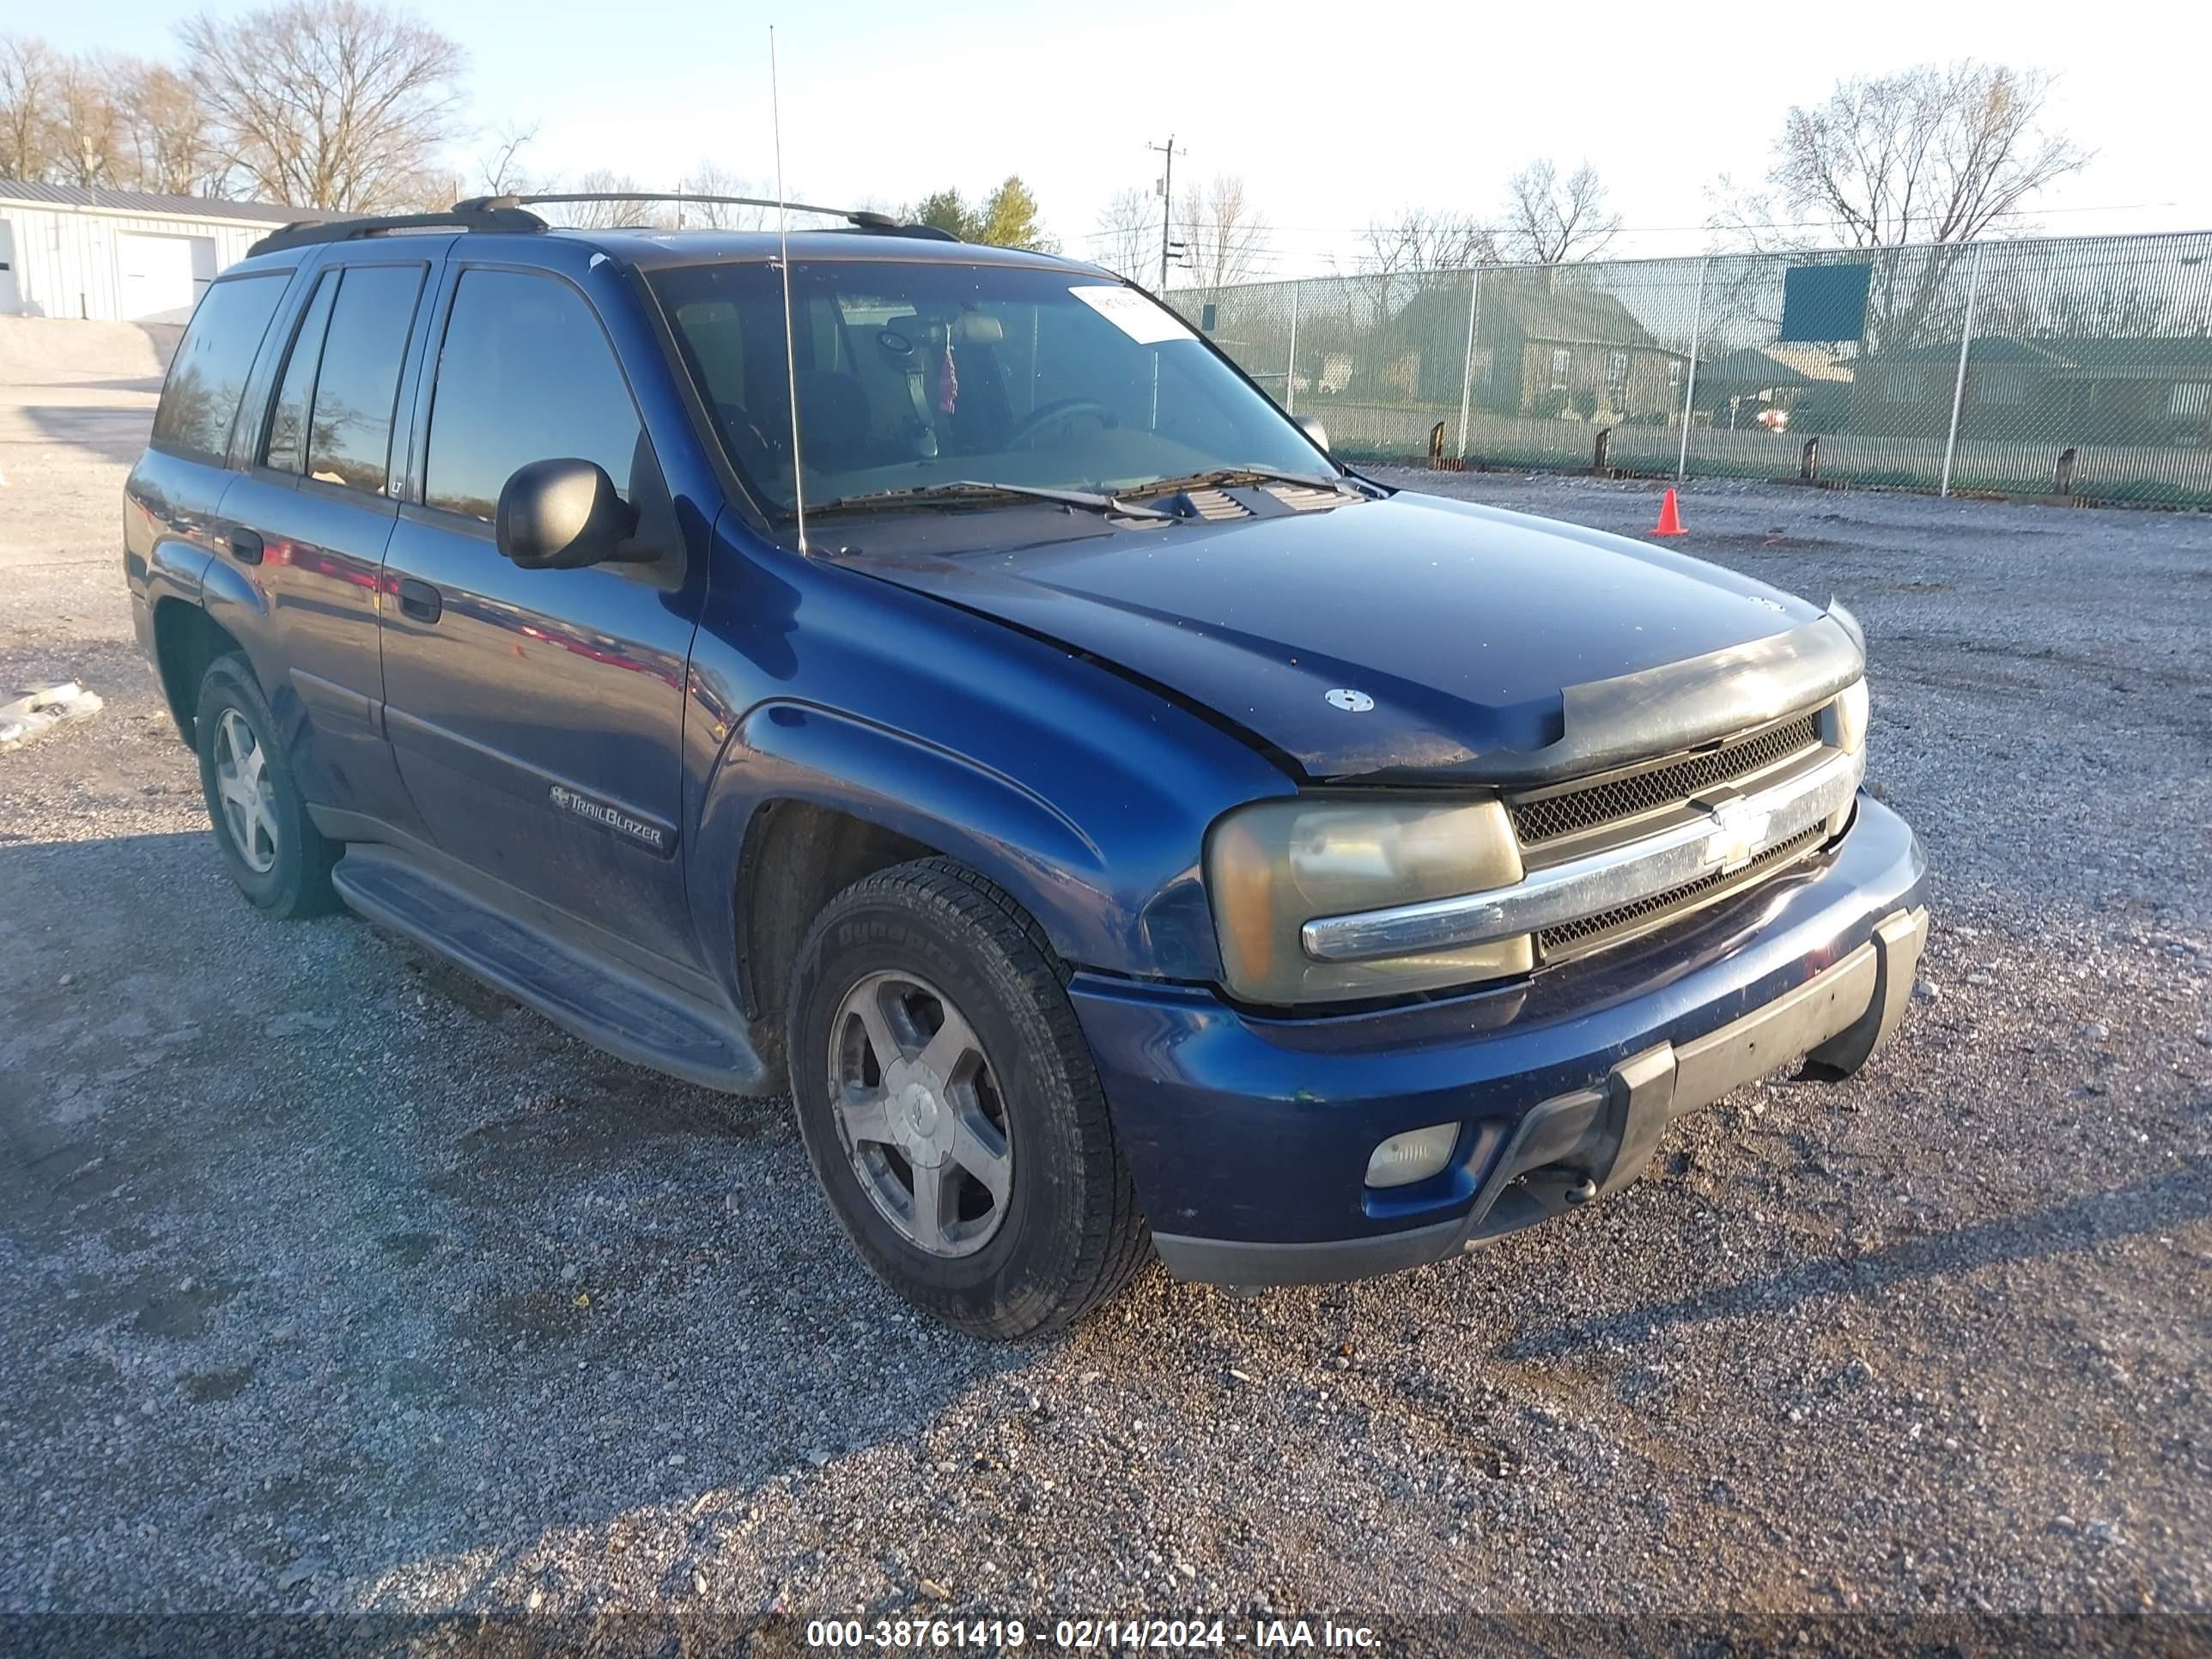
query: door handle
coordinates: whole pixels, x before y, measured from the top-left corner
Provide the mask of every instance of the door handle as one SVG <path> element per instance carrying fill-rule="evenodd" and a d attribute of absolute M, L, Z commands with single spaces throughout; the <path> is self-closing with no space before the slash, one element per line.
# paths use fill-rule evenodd
<path fill-rule="evenodd" d="M 409 617 L 426 623 L 434 623 L 439 619 L 442 607 L 441 594 L 434 586 L 415 578 L 402 578 L 397 587 L 401 611 Z"/>
<path fill-rule="evenodd" d="M 228 539 L 231 554 L 242 563 L 257 566 L 262 563 L 264 555 L 264 539 L 260 534 L 249 529 L 237 528 L 229 532 Z"/>

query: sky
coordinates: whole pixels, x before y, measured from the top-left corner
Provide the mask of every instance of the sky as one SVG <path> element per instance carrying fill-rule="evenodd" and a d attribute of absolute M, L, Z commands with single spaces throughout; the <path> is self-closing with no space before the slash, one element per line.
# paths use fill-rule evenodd
<path fill-rule="evenodd" d="M 482 133 L 508 121 L 539 128 L 526 165 L 570 181 L 600 167 L 668 189 L 705 157 L 766 187 L 774 177 L 767 27 L 776 24 L 787 189 L 792 199 L 896 206 L 950 185 L 978 197 L 1010 172 L 1022 175 L 1068 252 L 1094 252 L 1099 210 L 1117 189 L 1152 190 L 1161 158 L 1146 147 L 1176 140 L 1178 181 L 1238 174 L 1270 227 L 1254 276 L 1315 275 L 1355 256 L 1360 227 L 1411 206 L 1494 215 L 1512 173 L 1540 155 L 1597 167 L 1628 228 L 1613 252 L 1641 258 L 1703 252 L 1707 186 L 1723 173 L 1755 180 L 1790 105 L 1820 100 L 1840 77 L 1968 56 L 2057 73 L 2052 116 L 2097 158 L 2038 207 L 2041 234 L 2212 228 L 2212 171 L 2204 167 L 2203 64 L 2212 32 L 2200 5 L 2112 3 L 2093 11 L 1984 0 L 1861 0 L 1816 9 L 1796 0 L 1668 8 L 1663 0 L 1375 7 L 1109 0 L 938 0 L 931 6 L 852 0 L 801 8 L 678 0 L 465 0 L 421 11 L 469 51 L 469 113 Z M 37 15 L 5 0 L 0 27 L 39 33 L 57 47 L 160 54 L 188 6 L 156 0 L 109 0 Z M 488 138 L 459 143 L 453 160 L 465 176 Z"/>

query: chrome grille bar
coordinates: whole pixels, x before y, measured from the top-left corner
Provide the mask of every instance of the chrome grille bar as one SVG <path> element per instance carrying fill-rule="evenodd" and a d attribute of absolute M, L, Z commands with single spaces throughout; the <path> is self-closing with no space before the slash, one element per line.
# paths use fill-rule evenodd
<path fill-rule="evenodd" d="M 1580 920 L 1679 888 L 1714 872 L 1741 868 L 1764 849 L 1803 833 L 1849 805 L 1863 777 L 1863 755 L 1838 751 L 1796 776 L 1736 799 L 1698 819 L 1631 842 L 1533 872 L 1516 886 L 1308 921 L 1300 931 L 1304 950 L 1316 960 L 1332 962 L 1360 961 L 1495 942 Z"/>

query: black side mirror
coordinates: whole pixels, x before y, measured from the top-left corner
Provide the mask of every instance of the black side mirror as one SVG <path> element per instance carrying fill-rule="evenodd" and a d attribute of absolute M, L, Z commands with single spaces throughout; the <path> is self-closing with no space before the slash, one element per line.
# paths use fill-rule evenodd
<path fill-rule="evenodd" d="M 622 501 L 606 471 L 595 463 L 574 457 L 535 461 L 516 470 L 501 489 L 494 523 L 499 552 L 523 568 L 572 568 L 638 556 L 627 544 L 636 526 L 635 509 Z"/>
<path fill-rule="evenodd" d="M 1312 416 L 1301 416 L 1293 417 L 1296 423 L 1315 446 L 1326 453 L 1330 448 L 1329 437 L 1326 425 Z"/>

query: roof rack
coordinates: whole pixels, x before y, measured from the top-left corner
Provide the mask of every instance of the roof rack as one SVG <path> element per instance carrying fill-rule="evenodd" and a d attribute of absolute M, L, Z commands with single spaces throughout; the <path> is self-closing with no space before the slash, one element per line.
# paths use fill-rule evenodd
<path fill-rule="evenodd" d="M 394 231 L 453 228 L 473 231 L 539 231 L 549 228 L 544 219 L 507 200 L 490 199 L 458 204 L 448 210 L 425 213 L 368 216 L 320 222 L 295 222 L 258 240 L 248 250 L 249 257 L 293 247 L 354 240 Z"/>
<path fill-rule="evenodd" d="M 936 227 L 902 222 L 891 216 L 868 210 L 854 210 L 738 196 L 685 191 L 623 191 L 513 194 L 473 198 L 456 203 L 453 211 L 474 213 L 520 210 L 527 205 L 594 202 L 657 202 L 709 204 L 781 209 L 842 218 L 856 231 L 957 241 L 958 238 Z"/>

